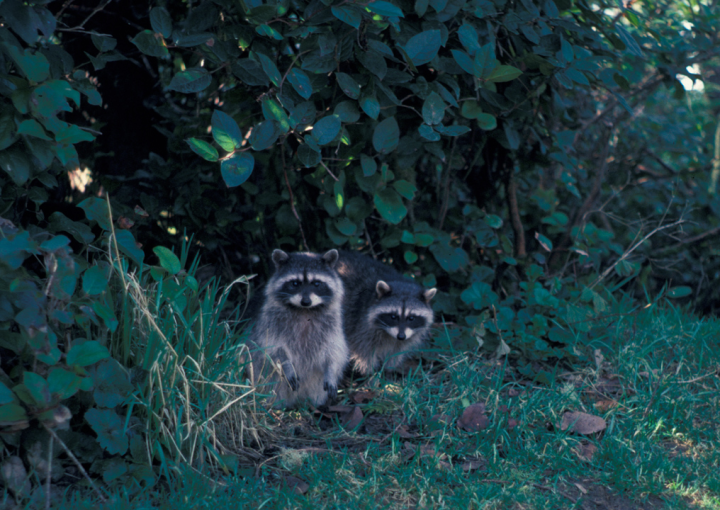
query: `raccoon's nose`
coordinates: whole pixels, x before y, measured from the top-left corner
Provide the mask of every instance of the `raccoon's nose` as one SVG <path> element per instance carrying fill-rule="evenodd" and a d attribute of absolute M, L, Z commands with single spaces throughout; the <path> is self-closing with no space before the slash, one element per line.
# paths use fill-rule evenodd
<path fill-rule="evenodd" d="M 398 332 L 397 337 L 395 337 L 399 340 L 405 340 L 406 338 L 406 336 L 404 332 Z"/>
<path fill-rule="evenodd" d="M 307 296 L 303 296 L 300 303 L 302 306 L 307 307 L 311 305 L 312 304 L 312 300 L 308 297 Z"/>

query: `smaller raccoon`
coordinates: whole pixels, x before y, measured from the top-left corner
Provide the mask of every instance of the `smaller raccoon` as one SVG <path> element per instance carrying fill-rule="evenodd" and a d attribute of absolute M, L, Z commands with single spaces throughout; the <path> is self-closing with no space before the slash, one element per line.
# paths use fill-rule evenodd
<path fill-rule="evenodd" d="M 397 368 L 405 359 L 410 351 L 418 348 L 428 335 L 434 319 L 434 314 L 429 303 L 436 293 L 436 289 L 425 289 L 414 281 L 404 277 L 394 269 L 367 256 L 352 252 L 342 252 L 337 268 L 345 286 L 344 319 L 345 336 L 350 350 L 350 358 L 356 370 L 367 375 L 384 365 L 386 369 Z"/>
<path fill-rule="evenodd" d="M 276 248 L 271 255 L 276 270 L 265 287 L 260 308 L 250 338 L 251 345 L 256 349 L 253 355 L 253 378 L 255 382 L 263 378 L 275 383 L 275 407 L 292 407 L 298 400 L 309 399 L 315 406 L 324 404 L 328 398 L 336 395 L 338 383 L 342 375 L 349 354 L 342 327 L 343 284 L 335 269 L 338 258 L 338 250 L 331 250 L 322 255 L 311 253 L 287 253 Z M 281 365 L 282 377 L 273 369 L 273 365 Z"/>

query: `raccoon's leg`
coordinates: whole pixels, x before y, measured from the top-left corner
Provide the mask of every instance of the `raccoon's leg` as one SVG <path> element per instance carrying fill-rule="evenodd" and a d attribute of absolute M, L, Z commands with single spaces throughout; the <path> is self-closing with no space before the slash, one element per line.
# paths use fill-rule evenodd
<path fill-rule="evenodd" d="M 287 351 L 283 348 L 279 348 L 275 354 L 276 361 L 280 363 L 282 367 L 284 375 L 289 385 L 293 391 L 297 391 L 299 386 L 299 380 L 294 367 L 288 356 Z"/>
<path fill-rule="evenodd" d="M 323 390 L 327 392 L 327 396 L 333 400 L 337 395 L 338 384 L 342 376 L 349 357 L 349 351 L 344 336 L 341 332 L 331 344 L 333 348 L 328 354 L 324 367 Z"/>

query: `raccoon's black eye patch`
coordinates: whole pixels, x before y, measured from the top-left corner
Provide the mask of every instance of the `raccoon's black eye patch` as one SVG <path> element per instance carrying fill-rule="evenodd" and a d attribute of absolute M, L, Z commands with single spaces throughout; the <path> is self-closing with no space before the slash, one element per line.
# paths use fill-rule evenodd
<path fill-rule="evenodd" d="M 296 280 L 292 282 L 292 286 L 294 287 L 298 287 L 300 284 L 300 282 Z"/>
<path fill-rule="evenodd" d="M 316 287 L 319 287 L 320 286 L 320 282 L 316 281 L 314 283 L 313 281 L 313 285 Z"/>
<path fill-rule="evenodd" d="M 414 321 L 415 317 L 414 315 L 409 315 L 407 318 L 408 321 L 410 322 Z"/>
<path fill-rule="evenodd" d="M 391 314 L 390 317 L 393 320 L 398 320 L 398 315 L 394 314 Z"/>

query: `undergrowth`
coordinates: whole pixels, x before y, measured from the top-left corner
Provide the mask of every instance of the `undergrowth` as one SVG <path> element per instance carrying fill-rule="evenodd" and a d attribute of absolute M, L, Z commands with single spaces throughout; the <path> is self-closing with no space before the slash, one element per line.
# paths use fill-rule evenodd
<path fill-rule="evenodd" d="M 351 381 L 337 405 L 324 412 L 308 409 L 286 412 L 268 412 L 265 416 L 273 430 L 273 441 L 255 452 L 255 463 L 237 464 L 230 473 L 206 477 L 178 464 L 178 473 L 169 485 L 153 488 L 131 497 L 127 492 L 117 491 L 111 496 L 112 508 L 214 508 L 227 505 L 273 508 L 618 508 L 720 508 L 720 432 L 716 418 L 720 410 L 719 350 L 720 320 L 699 319 L 664 303 L 615 317 L 591 329 L 592 359 L 572 370 L 557 370 L 549 385 L 536 385 L 518 376 L 512 362 L 472 355 L 425 352 L 422 363 L 400 376 L 383 376 L 374 381 Z M 561 429 L 564 412 L 579 411 L 605 419 L 605 429 L 588 435 Z M 476 403 L 485 404 L 479 427 L 463 430 L 463 412 Z M 91 499 L 71 499 L 64 508 L 91 508 L 96 503 Z M 356 408 L 363 412 L 359 422 Z"/>

